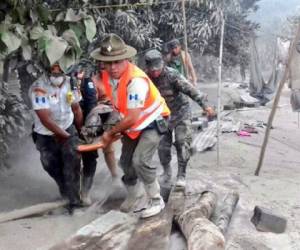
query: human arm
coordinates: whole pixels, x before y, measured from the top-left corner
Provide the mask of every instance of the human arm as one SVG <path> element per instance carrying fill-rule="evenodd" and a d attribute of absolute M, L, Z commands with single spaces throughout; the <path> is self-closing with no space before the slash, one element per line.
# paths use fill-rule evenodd
<path fill-rule="evenodd" d="M 74 103 L 71 106 L 74 116 L 74 119 L 75 125 L 78 131 L 80 131 L 83 125 L 83 116 L 81 108 L 78 102 Z"/>
<path fill-rule="evenodd" d="M 185 78 L 178 74 L 176 74 L 173 79 L 173 82 L 174 88 L 186 95 L 188 96 L 200 106 L 201 106 L 204 111 L 206 112 L 209 117 L 213 117 L 216 115 L 215 114 L 214 110 L 210 107 L 209 106 L 207 102 L 207 94 L 202 93 L 199 91 L 186 80 Z"/>
<path fill-rule="evenodd" d="M 120 137 L 122 132 L 124 132 L 130 128 L 137 122 L 142 110 L 141 108 L 138 108 L 134 109 L 129 109 L 127 115 L 119 122 L 109 130 L 104 132 L 103 136 L 102 134 L 101 142 L 103 143 L 104 147 L 104 148 L 112 142 Z"/>
<path fill-rule="evenodd" d="M 49 130 L 54 133 L 55 136 L 58 140 L 63 142 L 63 141 L 67 140 L 70 136 L 70 134 L 66 131 L 59 127 L 53 119 L 52 120 L 51 111 L 48 109 L 40 109 L 35 111 L 42 124 Z"/>
<path fill-rule="evenodd" d="M 97 94 L 97 98 L 98 102 L 106 101 L 107 99 L 107 95 L 106 97 L 104 85 L 99 76 L 100 75 L 94 75 L 92 78 L 92 80 L 96 88 Z"/>
<path fill-rule="evenodd" d="M 186 53 L 186 63 L 189 74 L 191 78 L 191 82 L 195 88 L 197 85 L 197 78 L 194 67 L 193 66 L 190 54 L 188 53 Z"/>

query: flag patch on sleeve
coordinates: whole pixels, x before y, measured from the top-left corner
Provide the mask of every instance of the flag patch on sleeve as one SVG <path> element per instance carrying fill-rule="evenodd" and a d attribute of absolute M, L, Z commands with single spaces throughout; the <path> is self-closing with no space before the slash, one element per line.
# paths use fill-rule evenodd
<path fill-rule="evenodd" d="M 45 96 L 36 96 L 35 98 L 35 102 L 38 104 L 45 104 L 46 103 L 46 99 Z"/>
<path fill-rule="evenodd" d="M 129 100 L 138 100 L 138 94 L 129 94 Z"/>

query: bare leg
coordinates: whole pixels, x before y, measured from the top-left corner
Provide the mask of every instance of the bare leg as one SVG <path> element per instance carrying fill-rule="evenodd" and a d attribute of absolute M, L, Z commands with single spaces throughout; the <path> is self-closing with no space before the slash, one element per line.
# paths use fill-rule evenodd
<path fill-rule="evenodd" d="M 117 177 L 117 166 L 114 151 L 113 144 L 110 144 L 103 150 L 105 161 L 110 172 L 112 177 Z"/>

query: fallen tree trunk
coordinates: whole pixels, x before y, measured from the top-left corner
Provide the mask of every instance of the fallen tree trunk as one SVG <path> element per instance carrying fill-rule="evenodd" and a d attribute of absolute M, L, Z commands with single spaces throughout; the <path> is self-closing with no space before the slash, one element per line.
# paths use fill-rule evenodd
<path fill-rule="evenodd" d="M 171 190 L 169 200 L 164 211 L 158 215 L 145 219 L 140 219 L 136 216 L 132 214 L 128 214 L 113 210 L 103 215 L 91 223 L 81 228 L 73 235 L 59 244 L 54 246 L 50 250 L 100 250 L 129 250 L 133 249 L 142 250 L 167 250 L 169 246 L 169 242 L 173 219 L 175 210 L 173 208 L 183 207 L 184 191 L 182 190 Z"/>
<path fill-rule="evenodd" d="M 138 224 L 131 237 L 129 240 L 127 249 L 150 250 L 168 250 L 169 241 L 172 225 L 173 213 L 171 208 L 167 206 L 159 215 L 154 216 L 147 219 L 140 219 Z"/>
<path fill-rule="evenodd" d="M 184 210 L 184 211 L 177 216 L 175 216 L 175 220 L 179 225 L 183 234 L 187 240 L 188 250 L 218 250 L 225 249 L 225 241 L 224 237 L 217 227 L 212 223 L 209 219 L 213 212 L 216 206 L 217 201 L 217 197 L 215 193 L 207 191 L 202 193 L 202 194 L 197 203 L 193 206 Z"/>
<path fill-rule="evenodd" d="M 217 215 L 215 220 L 214 222 L 215 224 L 223 234 L 225 234 L 227 230 L 229 224 L 233 213 L 239 199 L 239 194 L 235 192 L 229 192 L 225 197 L 223 202 L 222 203 L 222 207 L 220 211 L 219 215 Z"/>
<path fill-rule="evenodd" d="M 174 215 L 183 208 L 184 202 L 184 190 L 180 190 L 173 188 L 170 193 L 166 207 L 161 214 L 151 217 L 147 219 L 140 219 L 140 220 L 128 243 L 127 249 L 150 250 L 169 250 L 169 245 L 170 237 Z"/>
<path fill-rule="evenodd" d="M 127 250 L 127 243 L 136 225 L 138 218 L 134 216 L 124 213 L 117 211 L 113 210 L 101 216 L 97 219 L 78 230 L 75 234 L 66 240 L 61 243 L 50 248 L 50 250 Z"/>
<path fill-rule="evenodd" d="M 55 201 L 57 202 L 53 202 L 43 203 L 24 208 L 5 213 L 0 214 L 0 223 L 7 222 L 13 220 L 21 219 L 24 218 L 49 212 L 50 211 L 64 206 L 68 204 L 68 201 Z"/>

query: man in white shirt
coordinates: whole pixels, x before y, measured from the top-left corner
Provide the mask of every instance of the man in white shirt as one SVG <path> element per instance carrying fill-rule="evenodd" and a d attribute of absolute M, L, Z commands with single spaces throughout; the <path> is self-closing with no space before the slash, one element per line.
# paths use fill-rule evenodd
<path fill-rule="evenodd" d="M 37 150 L 40 152 L 40 157 L 43 167 L 54 180 L 57 184 L 61 195 L 69 200 L 70 208 L 80 205 L 80 156 L 76 150 L 76 146 L 78 142 L 78 135 L 76 129 L 73 124 L 73 120 L 78 130 L 82 125 L 82 113 L 79 105 L 80 97 L 79 93 L 71 88 L 70 80 L 62 71 L 58 63 L 51 66 L 49 75 L 43 75 L 36 81 L 32 85 L 29 91 L 29 96 L 32 102 L 32 106 L 34 111 L 34 122 L 33 135 Z"/>

